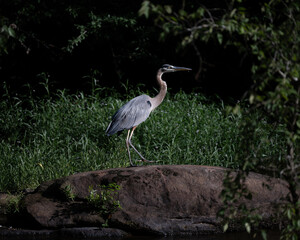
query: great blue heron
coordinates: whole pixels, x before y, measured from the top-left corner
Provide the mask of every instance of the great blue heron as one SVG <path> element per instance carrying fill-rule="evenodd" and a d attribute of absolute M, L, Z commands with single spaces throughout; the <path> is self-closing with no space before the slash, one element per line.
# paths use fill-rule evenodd
<path fill-rule="evenodd" d="M 126 145 L 128 153 L 131 166 L 136 166 L 132 163 L 129 146 L 131 146 L 137 153 L 141 157 L 141 161 L 148 162 L 153 162 L 145 159 L 136 149 L 131 142 L 132 135 L 137 126 L 146 120 L 149 116 L 151 112 L 161 104 L 167 92 L 167 86 L 166 82 L 162 80 L 162 75 L 165 73 L 180 71 L 188 71 L 193 69 L 182 67 L 176 67 L 168 64 L 164 64 L 157 72 L 157 79 L 160 89 L 159 93 L 153 98 L 146 95 L 141 95 L 132 99 L 124 105 L 113 115 L 112 120 L 109 125 L 106 131 L 106 135 L 110 136 L 116 133 L 125 129 L 128 129 L 128 132 L 126 140 Z"/>

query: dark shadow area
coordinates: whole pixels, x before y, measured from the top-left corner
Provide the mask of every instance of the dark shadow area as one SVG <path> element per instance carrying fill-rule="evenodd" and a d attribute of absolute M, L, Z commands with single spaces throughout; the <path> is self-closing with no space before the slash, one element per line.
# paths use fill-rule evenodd
<path fill-rule="evenodd" d="M 126 95 L 126 85 L 134 89 L 139 86 L 142 91 L 148 91 L 157 88 L 155 78 L 158 68 L 166 63 L 174 65 L 192 68 L 193 72 L 188 75 L 165 76 L 171 90 L 175 93 L 181 89 L 187 92 L 201 92 L 211 96 L 217 95 L 225 99 L 239 99 L 251 84 L 251 61 L 246 56 L 242 56 L 235 48 L 224 48 L 214 43 L 198 45 L 204 63 L 199 67 L 199 60 L 194 50 L 190 47 L 185 49 L 179 48 L 178 38 L 170 37 L 163 42 L 158 40 L 162 30 L 153 24 L 153 20 L 137 16 L 142 2 L 134 0 L 124 3 L 117 1 L 86 1 L 78 0 L 71 3 L 58 1 L 51 2 L 21 1 L 3 1 L 0 12 L 0 21 L 15 31 L 15 37 L 9 37 L 5 43 L 4 35 L 2 44 L 3 52 L 0 53 L 0 78 L 6 85 L 10 92 L 20 95 L 28 95 L 28 91 L 37 96 L 48 94 L 44 82 L 52 93 L 61 88 L 74 93 L 81 91 L 89 94 L 93 88 L 112 88 Z M 5 89 L 0 88 L 0 95 L 5 94 Z M 168 77 L 173 79 L 168 81 Z"/>

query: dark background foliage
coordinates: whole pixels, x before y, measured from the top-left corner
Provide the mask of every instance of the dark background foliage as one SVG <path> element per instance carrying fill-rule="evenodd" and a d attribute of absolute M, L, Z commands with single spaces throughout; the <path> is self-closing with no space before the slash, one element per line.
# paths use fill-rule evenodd
<path fill-rule="evenodd" d="M 235 99 L 240 97 L 249 87 L 251 83 L 251 58 L 243 56 L 234 48 L 225 48 L 212 42 L 207 44 L 199 43 L 199 48 L 203 62 L 200 75 L 196 75 L 200 68 L 198 58 L 193 48 L 181 48 L 176 38 L 169 36 L 163 41 L 158 41 L 162 30 L 159 26 L 153 24 L 153 20 L 138 16 L 138 11 L 141 7 L 141 1 L 134 0 L 128 1 L 85 1 L 81 0 L 71 1 L 45 1 L 31 0 L 25 1 L 19 0 L 13 1 L 1 0 L 0 21 L 2 28 L 0 35 L 0 80 L 6 82 L 10 89 L 23 94 L 26 83 L 39 94 L 43 94 L 41 83 L 41 74 L 48 76 L 50 85 L 54 89 L 66 88 L 73 92 L 80 90 L 87 91 L 91 89 L 92 79 L 98 79 L 98 86 L 103 87 L 115 88 L 119 91 L 123 92 L 122 83 L 132 85 L 139 84 L 146 89 L 157 87 L 154 80 L 157 69 L 165 63 L 193 68 L 193 72 L 189 75 L 175 74 L 171 76 L 172 81 L 168 82 L 169 87 L 176 91 L 182 89 L 188 92 L 193 91 L 199 91 L 212 95 L 216 94 L 226 99 L 231 98 Z M 226 3 L 222 1 L 207 1 L 208 6 L 221 8 Z M 186 7 L 192 10 L 200 6 L 197 1 L 186 2 Z M 183 1 L 176 1 L 173 6 L 182 7 Z M 164 76 L 168 80 L 170 76 Z"/>
<path fill-rule="evenodd" d="M 95 109 L 102 110 L 107 117 L 106 106 L 122 94 L 126 100 L 134 95 L 131 90 L 137 88 L 138 93 L 154 90 L 156 70 L 165 63 L 192 68 L 193 72 L 164 75 L 173 94 L 182 89 L 196 94 L 175 94 L 174 99 L 179 98 L 181 106 L 189 105 L 189 97 L 202 95 L 217 96 L 235 103 L 232 108 L 222 102 L 220 111 L 213 105 L 213 110 L 233 119 L 240 118 L 236 128 L 240 133 L 233 140 L 227 141 L 224 124 L 223 131 L 213 126 L 214 132 L 209 132 L 206 143 L 200 146 L 211 146 L 231 152 L 231 143 L 238 139 L 238 147 L 233 147 L 233 159 L 238 160 L 239 170 L 235 178 L 228 177 L 224 182 L 223 198 L 228 222 L 224 226 L 225 231 L 228 227 L 229 220 L 242 213 L 231 207 L 238 199 L 251 197 L 246 190 L 244 181 L 250 170 L 282 178 L 288 183 L 290 191 L 286 198 L 287 203 L 280 206 L 278 214 L 289 223 L 282 231 L 284 239 L 298 239 L 300 228 L 299 172 L 300 168 L 300 85 L 299 81 L 300 71 L 300 2 L 293 0 L 264 0 L 260 1 L 244 0 L 163 1 L 155 0 L 106 1 L 78 0 L 70 1 L 14 0 L 0 0 L 0 79 L 4 86 L 0 88 L 2 114 L 2 135 L 7 135 L 8 144 L 3 144 L 3 156 L 10 154 L 14 162 L 19 160 L 13 155 L 20 150 L 19 145 L 24 143 L 35 124 L 28 124 L 27 115 L 37 116 L 33 110 L 38 111 L 50 106 L 44 117 L 38 118 L 42 122 L 51 123 L 57 131 L 54 138 L 50 136 L 56 131 L 49 131 L 49 138 L 44 134 L 36 134 L 52 141 L 60 135 L 68 143 L 57 141 L 58 145 L 69 146 L 68 132 L 78 126 L 75 136 L 84 147 L 88 137 L 82 139 L 82 131 L 89 126 L 91 118 L 95 118 L 92 136 L 99 128 L 98 114 L 93 113 Z M 200 108 L 204 98 L 193 100 L 194 108 L 189 109 L 172 104 L 168 105 L 169 113 L 168 123 L 183 116 L 187 123 L 170 124 L 172 136 L 179 125 L 192 126 L 193 115 L 202 117 L 194 119 L 194 126 L 209 129 L 202 121 L 205 115 L 216 121 L 215 126 L 223 126 L 216 114 L 202 113 Z M 80 125 L 85 121 L 76 122 L 64 121 L 68 131 L 62 131 L 59 123 L 55 125 L 57 109 L 64 104 L 67 113 L 71 108 L 70 114 L 86 120 L 87 125 Z M 251 233 L 251 226 L 256 226 L 260 219 L 242 206 L 246 231 Z M 101 108 L 86 108 L 92 110 L 89 115 L 77 104 L 80 98 L 86 106 L 92 98 L 92 106 L 99 104 Z M 39 157 L 35 164 L 43 170 L 44 165 Z M 51 152 L 46 143 L 42 158 Z M 225 139 L 225 145 L 215 140 L 218 135 Z M 267 134 L 262 134 L 261 123 L 268 128 Z M 102 133 L 109 120 L 102 119 Z M 183 134 L 185 139 L 193 140 L 195 130 L 190 136 Z M 84 93 L 94 93 L 95 89 L 100 90 L 86 99 Z M 58 105 L 52 101 L 52 95 L 58 97 Z M 31 108 L 23 108 L 24 102 L 31 103 Z M 171 158 L 175 151 L 171 149 L 166 155 Z M 66 165 L 69 161 L 64 156 L 60 161 Z M 40 143 L 36 137 L 32 137 L 33 144 Z M 208 153 L 216 165 L 216 156 Z M 49 98 L 42 99 L 34 97 L 45 95 Z M 104 144 L 109 143 L 107 138 L 102 138 Z M 55 147 L 54 150 L 64 150 L 64 147 Z M 14 165 L 9 161 L 11 169 L 15 170 Z M 280 140 L 278 148 L 274 139 Z M 88 151 L 88 156 L 98 157 Z M 101 152 L 102 160 L 108 158 Z M 22 170 L 27 177 L 26 166 Z M 66 95 L 67 91 L 78 94 Z M 38 154 L 42 147 L 37 144 Z M 19 134 L 24 136 L 21 144 Z M 73 115 L 74 108 L 79 111 Z M 181 150 L 185 157 L 187 151 Z"/>

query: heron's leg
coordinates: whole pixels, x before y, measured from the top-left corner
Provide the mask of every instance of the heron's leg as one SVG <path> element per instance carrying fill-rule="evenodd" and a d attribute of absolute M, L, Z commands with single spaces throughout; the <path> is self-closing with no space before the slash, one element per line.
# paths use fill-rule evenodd
<path fill-rule="evenodd" d="M 130 162 L 131 167 L 132 166 L 136 166 L 132 163 L 130 152 L 129 145 L 129 143 L 130 129 L 129 128 L 126 140 L 126 145 L 127 149 Z"/>
<path fill-rule="evenodd" d="M 140 157 L 141 157 L 142 161 L 147 162 L 154 162 L 152 161 L 147 160 L 141 155 L 140 151 L 139 153 L 138 151 L 133 145 L 131 142 L 131 140 L 133 133 L 136 128 L 136 127 L 137 126 L 133 127 L 129 138 L 128 140 L 130 145 L 137 153 Z"/>

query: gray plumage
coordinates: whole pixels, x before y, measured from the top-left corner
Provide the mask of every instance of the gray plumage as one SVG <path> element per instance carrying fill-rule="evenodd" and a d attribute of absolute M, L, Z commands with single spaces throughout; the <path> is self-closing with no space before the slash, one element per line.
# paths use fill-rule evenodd
<path fill-rule="evenodd" d="M 128 153 L 131 166 L 135 166 L 132 162 L 130 154 L 129 146 L 131 146 L 141 158 L 141 161 L 148 162 L 152 162 L 145 159 L 136 149 L 131 142 L 132 135 L 137 126 L 146 120 L 154 109 L 160 105 L 164 98 L 167 92 L 167 84 L 162 80 L 162 76 L 164 73 L 180 71 L 188 71 L 192 69 L 181 67 L 176 67 L 168 64 L 164 64 L 157 72 L 157 79 L 160 89 L 159 93 L 153 98 L 146 95 L 142 95 L 135 98 L 131 100 L 120 108 L 113 116 L 111 121 L 106 131 L 106 135 L 110 136 L 118 132 L 128 129 L 128 132 L 126 140 L 126 145 Z"/>
<path fill-rule="evenodd" d="M 112 120 L 107 129 L 106 132 L 107 135 L 110 136 L 120 131 L 122 131 L 126 129 L 130 129 L 138 125 L 146 120 L 149 116 L 152 110 L 151 98 L 146 95 L 142 95 L 134 98 L 124 105 L 113 115 Z"/>

